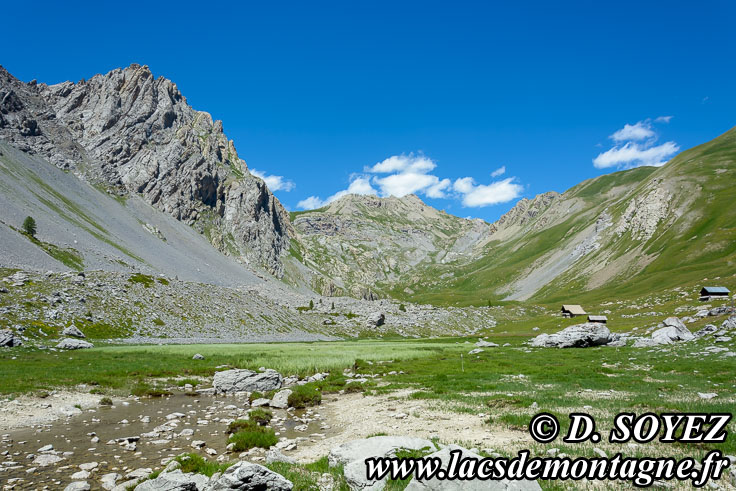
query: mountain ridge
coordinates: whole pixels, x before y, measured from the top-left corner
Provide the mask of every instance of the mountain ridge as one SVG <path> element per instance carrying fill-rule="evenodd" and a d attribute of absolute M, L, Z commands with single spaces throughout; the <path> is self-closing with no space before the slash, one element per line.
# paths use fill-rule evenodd
<path fill-rule="evenodd" d="M 213 121 L 210 114 L 192 109 L 175 84 L 164 77 L 154 78 L 148 67 L 134 64 L 87 80 L 49 85 L 32 82 L 24 85 L 0 66 L 0 136 L 23 151 L 42 156 L 58 167 L 74 173 L 119 195 L 136 193 L 154 207 L 202 231 L 217 249 L 228 255 L 238 256 L 279 276 L 283 273 L 281 259 L 288 248 L 291 229 L 287 213 L 262 180 L 250 174 L 244 161 L 239 158 L 232 141 L 225 136 L 221 121 Z"/>

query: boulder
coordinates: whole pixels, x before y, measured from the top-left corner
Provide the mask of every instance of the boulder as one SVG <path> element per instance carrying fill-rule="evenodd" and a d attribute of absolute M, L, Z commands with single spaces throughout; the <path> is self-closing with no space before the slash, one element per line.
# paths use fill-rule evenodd
<path fill-rule="evenodd" d="M 192 359 L 195 360 L 204 360 L 205 358 L 204 356 L 198 353 L 194 355 L 193 355 Z"/>
<path fill-rule="evenodd" d="M 722 327 L 724 329 L 736 329 L 736 316 L 732 316 L 723 322 Z"/>
<path fill-rule="evenodd" d="M 415 437 L 395 436 L 378 436 L 374 437 L 347 442 L 332 449 L 329 454 L 328 459 L 330 467 L 348 464 L 354 461 L 358 461 L 362 462 L 367 458 L 393 455 L 398 449 L 419 450 L 426 448 L 432 449 L 436 448 L 431 441 Z"/>
<path fill-rule="evenodd" d="M 84 349 L 92 348 L 95 346 L 91 343 L 83 340 L 68 338 L 66 338 L 61 340 L 56 346 L 56 348 L 61 349 L 69 350 Z"/>
<path fill-rule="evenodd" d="M 378 327 L 384 325 L 385 321 L 385 314 L 381 312 L 376 312 L 369 315 L 367 321 L 368 325 L 372 327 Z"/>
<path fill-rule="evenodd" d="M 697 338 L 704 337 L 704 336 L 712 334 L 718 331 L 718 327 L 712 324 L 708 324 L 702 328 L 694 333 L 692 334 Z"/>
<path fill-rule="evenodd" d="M 16 347 L 22 345 L 22 339 L 9 329 L 4 330 L 0 331 L 0 347 Z"/>
<path fill-rule="evenodd" d="M 207 491 L 248 490 L 290 491 L 293 487 L 293 484 L 282 476 L 260 465 L 252 463 L 241 461 L 230 467 L 215 481 L 210 483 Z"/>
<path fill-rule="evenodd" d="M 284 456 L 278 448 L 272 448 L 267 451 L 266 456 L 266 463 L 269 464 L 276 462 L 281 462 L 285 463 L 292 464 L 296 463 L 296 460 L 290 457 Z"/>
<path fill-rule="evenodd" d="M 469 355 L 480 354 L 478 353 L 484 352 L 484 350 L 480 348 L 476 348 L 468 352 Z"/>
<path fill-rule="evenodd" d="M 100 484 L 102 488 L 108 491 L 113 489 L 116 485 L 117 481 L 123 477 L 120 474 L 112 472 L 114 473 L 110 473 L 103 475 L 100 479 Z"/>
<path fill-rule="evenodd" d="M 57 455 L 49 454 L 43 454 L 36 456 L 32 463 L 33 465 L 41 467 L 46 467 L 51 465 L 55 465 L 63 460 L 63 458 Z"/>
<path fill-rule="evenodd" d="M 288 397 L 292 394 L 292 390 L 288 389 L 283 389 L 274 394 L 273 398 L 270 402 L 269 405 L 274 408 L 281 409 L 286 409 L 288 406 Z"/>
<path fill-rule="evenodd" d="M 203 490 L 207 484 L 209 480 L 206 476 L 200 474 L 184 473 L 180 470 L 173 471 L 160 474 L 156 479 L 145 481 L 135 488 L 136 491 L 196 491 Z"/>
<path fill-rule="evenodd" d="M 677 341 L 688 341 L 694 339 L 695 337 L 678 317 L 669 317 L 662 322 L 663 327 L 653 332 L 651 338 L 654 344 L 657 345 L 671 344 Z"/>
<path fill-rule="evenodd" d="M 409 491 L 471 490 L 496 491 L 541 491 L 541 487 L 536 481 L 524 480 L 470 480 L 441 480 L 434 478 L 429 480 L 421 481 L 413 479 L 405 489 Z M 463 448 L 455 445 L 449 445 L 449 446 L 430 455 L 427 457 L 437 458 L 441 460 L 443 469 L 447 471 L 451 456 L 451 451 L 460 451 L 462 459 L 472 458 L 481 459 L 481 456 Z"/>
<path fill-rule="evenodd" d="M 86 481 L 77 481 L 71 483 L 64 488 L 64 491 L 88 491 L 92 488 L 91 487 Z"/>
<path fill-rule="evenodd" d="M 499 347 L 499 345 L 495 343 L 483 340 L 479 340 L 479 341 L 475 343 L 475 346 L 479 348 L 494 347 Z"/>
<path fill-rule="evenodd" d="M 392 457 L 399 449 L 418 450 L 426 449 L 430 451 L 437 449 L 431 441 L 413 437 L 378 436 L 364 439 L 348 442 L 332 449 L 328 457 L 330 467 L 344 465 L 344 475 L 351 489 L 378 491 L 385 487 L 385 478 L 381 480 L 367 480 L 365 459 L 372 457 Z"/>
<path fill-rule="evenodd" d="M 283 377 L 277 372 L 271 369 L 260 372 L 242 369 L 232 369 L 214 373 L 213 386 L 216 391 L 220 393 L 237 392 L 267 392 L 281 388 L 283 381 Z"/>
<path fill-rule="evenodd" d="M 548 347 L 569 348 L 574 347 L 579 348 L 604 345 L 611 341 L 612 335 L 610 331 L 606 326 L 599 323 L 585 323 L 568 327 L 554 334 L 541 334 L 530 340 L 530 345 L 534 347 Z"/>
<path fill-rule="evenodd" d="M 62 334 L 64 336 L 70 336 L 80 338 L 85 338 L 86 336 L 73 324 L 63 329 Z"/>

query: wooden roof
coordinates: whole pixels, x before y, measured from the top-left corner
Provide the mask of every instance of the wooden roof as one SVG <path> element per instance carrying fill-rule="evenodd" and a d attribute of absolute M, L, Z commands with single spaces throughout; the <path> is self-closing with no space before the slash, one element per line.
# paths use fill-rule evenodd
<path fill-rule="evenodd" d="M 562 310 L 571 314 L 576 315 L 586 315 L 586 313 L 583 308 L 579 305 L 571 304 L 565 304 L 562 306 Z"/>

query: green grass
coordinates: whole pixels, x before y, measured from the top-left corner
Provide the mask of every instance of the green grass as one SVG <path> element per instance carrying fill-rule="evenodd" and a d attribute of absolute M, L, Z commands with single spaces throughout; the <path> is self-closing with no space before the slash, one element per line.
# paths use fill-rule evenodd
<path fill-rule="evenodd" d="M 277 463 L 267 464 L 268 468 L 280 474 L 293 483 L 295 491 L 321 491 L 318 483 L 321 477 L 325 474 L 329 474 L 333 480 L 334 484 L 332 489 L 336 491 L 349 491 L 350 489 L 344 477 L 342 466 L 330 467 L 328 463 L 328 459 L 326 456 L 314 462 L 307 464 L 297 464 Z"/>
<path fill-rule="evenodd" d="M 254 421 L 249 421 L 236 432 L 230 435 L 228 442 L 234 444 L 233 450 L 237 452 L 247 451 L 252 448 L 258 447 L 266 449 L 274 445 L 278 442 L 278 438 L 275 434 L 275 431 L 271 428 L 260 425 Z"/>
<path fill-rule="evenodd" d="M 311 375 L 318 372 L 341 371 L 354 365 L 356 359 L 373 360 L 403 360 L 432 356 L 444 342 L 363 340 L 315 343 L 233 344 L 205 345 L 121 346 L 101 346 L 64 355 L 27 346 L 0 351 L 0 393 L 22 393 L 85 384 L 127 391 L 142 378 L 158 378 L 212 376 L 217 366 L 224 365 L 255 370 L 262 366 L 275 369 L 286 375 Z M 195 361 L 191 359 L 195 353 L 201 353 L 207 359 Z M 59 328 L 53 328 L 52 336 Z M 70 356 L 75 363 L 69 363 Z"/>
<path fill-rule="evenodd" d="M 321 404 L 322 397 L 321 393 L 315 385 L 311 384 L 304 384 L 306 385 L 296 386 L 292 388 L 292 392 L 288 398 L 288 406 L 298 409 Z"/>
<path fill-rule="evenodd" d="M 234 464 L 230 463 L 222 463 L 210 461 L 195 453 L 186 453 L 175 458 L 175 460 L 181 464 L 180 470 L 184 473 L 191 473 L 202 474 L 208 477 L 212 477 L 215 473 L 222 472 Z"/>
<path fill-rule="evenodd" d="M 256 408 L 251 410 L 248 414 L 248 419 L 257 423 L 258 424 L 263 426 L 269 424 L 273 417 L 273 414 L 270 410 L 261 408 Z"/>
<path fill-rule="evenodd" d="M 151 276 L 140 273 L 136 273 L 131 276 L 127 281 L 133 284 L 142 284 L 145 288 L 149 288 L 155 284 L 155 279 Z"/>

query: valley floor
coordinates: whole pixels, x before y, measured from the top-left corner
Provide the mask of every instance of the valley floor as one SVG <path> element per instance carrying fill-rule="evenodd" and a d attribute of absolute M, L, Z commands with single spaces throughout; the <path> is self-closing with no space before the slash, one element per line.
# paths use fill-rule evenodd
<path fill-rule="evenodd" d="M 606 443 L 567 445 L 558 441 L 545 445 L 533 443 L 526 428 L 532 415 L 546 411 L 557 416 L 565 433 L 569 412 L 587 412 L 596 418 L 602 435 L 607 435 L 618 412 L 732 412 L 736 401 L 735 358 L 707 350 L 711 343 L 703 339 L 653 348 L 605 347 L 578 349 L 529 348 L 526 336 L 491 334 L 487 339 L 500 345 L 470 356 L 477 338 L 447 338 L 428 340 L 378 340 L 277 344 L 154 346 L 111 346 L 58 354 L 24 348 L 0 351 L 0 390 L 7 395 L 2 404 L 2 432 L 24 432 L 25 445 L 2 442 L 12 452 L 4 458 L 21 466 L 5 465 L 4 476 L 26 484 L 35 477 L 47 483 L 66 483 L 82 461 L 95 460 L 101 464 L 89 480 L 110 472 L 131 473 L 137 468 L 160 470 L 164 460 L 182 452 L 194 452 L 214 462 L 215 456 L 204 451 L 211 447 L 221 462 L 238 458 L 225 450 L 227 437 L 223 423 L 248 411 L 247 398 L 207 396 L 187 397 L 181 393 L 211 386 L 211 376 L 218 367 L 275 368 L 287 376 L 331 372 L 322 387 L 322 405 L 296 412 L 276 411 L 274 426 L 285 440 L 282 453 L 302 464 L 271 464 L 278 471 L 303 476 L 299 489 L 309 489 L 325 476 L 302 465 L 322 459 L 339 443 L 379 434 L 416 436 L 476 449 L 482 454 L 512 456 L 521 449 L 530 449 L 534 455 L 593 456 L 620 452 L 625 456 L 691 456 L 699 459 L 714 448 L 728 455 L 736 454 L 735 424 L 731 422 L 726 443 L 697 445 L 659 443 L 615 445 Z M 137 453 L 103 446 L 108 439 L 146 431 L 167 421 L 165 415 L 176 410 L 186 414 L 180 427 L 193 427 L 195 434 L 161 441 L 141 438 Z M 73 453 L 56 465 L 26 472 L 32 465 L 25 455 L 48 443 Z M 360 392 L 346 391 L 347 384 L 356 379 L 366 380 Z M 265 452 L 254 448 L 246 459 L 264 463 Z M 118 410 L 98 407 L 101 397 L 112 397 Z M 151 418 L 149 429 L 135 427 L 143 414 Z M 90 445 L 90 431 L 99 433 L 100 443 Z M 557 483 L 542 482 L 543 489 L 566 488 Z M 191 449 L 193 440 L 206 441 L 206 447 Z M 150 399 L 159 392 L 171 392 L 172 396 Z M 729 477 L 719 483 L 725 489 L 732 487 Z M 194 353 L 201 353 L 205 360 L 192 360 Z M 332 477 L 334 485 L 340 488 L 340 476 Z M 71 428 L 86 421 L 76 434 Z M 402 489 L 406 483 L 395 483 L 393 489 Z M 13 430 L 25 418 L 25 426 Z M 725 348 L 736 349 L 732 340 Z"/>

